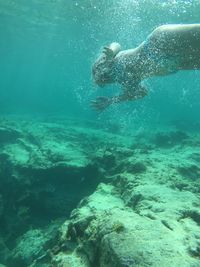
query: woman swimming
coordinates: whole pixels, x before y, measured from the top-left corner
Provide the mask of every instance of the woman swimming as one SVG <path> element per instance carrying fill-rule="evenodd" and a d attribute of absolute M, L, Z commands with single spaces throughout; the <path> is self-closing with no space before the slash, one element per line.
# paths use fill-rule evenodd
<path fill-rule="evenodd" d="M 173 24 L 171 25 L 165 25 L 157 27 L 147 38 L 144 42 L 137 47 L 132 49 L 121 51 L 121 47 L 119 43 L 113 43 L 109 46 L 104 48 L 101 54 L 92 67 L 92 73 L 94 81 L 98 86 L 102 87 L 111 83 L 119 83 L 122 87 L 122 95 L 111 97 L 99 97 L 90 104 L 97 110 L 103 110 L 112 104 L 119 103 L 124 101 L 135 100 L 144 97 L 147 93 L 147 89 L 140 83 L 145 79 L 154 76 L 168 75 L 176 72 L 180 70 L 191 70 L 200 69 L 200 24 Z"/>

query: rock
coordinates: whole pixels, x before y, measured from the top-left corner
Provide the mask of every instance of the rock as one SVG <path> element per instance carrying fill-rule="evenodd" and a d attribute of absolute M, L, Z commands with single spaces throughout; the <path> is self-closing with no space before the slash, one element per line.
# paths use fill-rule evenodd
<path fill-rule="evenodd" d="M 55 265 L 53 266 L 62 267 L 90 267 L 88 260 L 82 256 L 82 257 L 76 253 L 74 253 L 71 255 L 67 255 L 63 253 L 59 253 L 59 254 L 55 256 L 52 262 Z"/>
<path fill-rule="evenodd" d="M 167 266 L 169 265 L 175 267 L 179 265 L 190 267 L 195 261 L 185 254 L 185 247 L 181 246 L 181 241 L 175 233 L 162 225 L 158 220 L 152 220 L 138 215 L 128 210 L 123 211 L 116 208 L 105 215 L 104 213 L 100 214 L 95 221 L 91 222 L 91 223 L 85 232 L 84 241 L 82 249 L 88 257 L 92 266 L 96 266 L 98 261 L 100 267 L 121 267 L 128 266 L 126 267 Z M 116 223 L 123 226 L 120 231 L 116 230 Z"/>
<path fill-rule="evenodd" d="M 142 162 L 134 162 L 130 164 L 127 166 L 127 172 L 129 172 L 133 174 L 136 174 L 145 172 L 147 169 L 146 165 Z"/>
<path fill-rule="evenodd" d="M 43 123 L 33 123 L 27 124 L 23 123 L 19 123 L 17 127 L 13 124 L 1 127 L 0 135 L 4 142 L 4 146 L 0 153 L 0 159 L 1 163 L 0 168 L 0 216 L 5 235 L 8 235 L 8 239 L 14 246 L 15 239 L 29 229 L 30 225 L 39 225 L 49 224 L 49 221 L 62 218 L 69 216 L 70 212 L 76 207 L 81 199 L 93 192 L 102 177 L 97 166 L 89 161 L 87 153 L 88 147 L 82 144 L 82 135 L 79 141 L 79 134 L 60 125 L 55 124 L 50 126 Z M 3 136 L 8 138 L 3 140 Z"/>
<path fill-rule="evenodd" d="M 4 263 L 7 262 L 9 257 L 10 257 L 11 253 L 11 252 L 6 245 L 3 239 L 3 238 L 0 237 L 0 254 L 1 262 Z M 3 263 L 2 266 L 1 265 L 0 263 L 0 267 L 3 267 L 4 267 Z"/>
<path fill-rule="evenodd" d="M 172 147 L 178 145 L 184 144 L 184 140 L 185 142 L 189 137 L 185 132 L 179 131 L 174 131 L 170 132 L 161 132 L 156 134 L 154 140 L 156 146 L 163 148 Z"/>
<path fill-rule="evenodd" d="M 87 256 L 91 266 L 110 267 L 144 267 L 151 266 L 155 267 L 164 266 L 169 266 L 176 267 L 180 265 L 185 267 L 198 266 L 198 260 L 193 255 L 198 253 L 198 249 L 193 250 L 188 248 L 188 243 L 184 241 L 188 235 L 188 227 L 193 232 L 198 231 L 198 226 L 193 223 L 187 225 L 187 230 L 184 232 L 182 228 L 185 223 L 185 217 L 180 217 L 178 211 L 180 207 L 190 206 L 188 199 L 195 200 L 195 196 L 186 191 L 185 195 L 181 192 L 177 192 L 162 185 L 138 185 L 138 190 L 135 189 L 135 200 L 137 196 L 137 203 L 141 203 L 137 207 L 137 214 L 130 209 L 125 207 L 125 203 L 121 202 L 118 192 L 113 186 L 101 184 L 95 193 L 91 195 L 83 205 L 72 213 L 71 222 L 73 237 L 73 241 L 77 242 L 79 250 L 82 254 Z M 196 237 L 190 237 L 190 241 L 191 245 L 195 243 Z M 152 211 L 149 216 L 149 206 L 150 202 Z M 195 223 L 198 215 L 194 215 Z M 189 255 L 185 252 L 190 250 Z"/>
<path fill-rule="evenodd" d="M 0 212 L 2 233 L 0 251 L 0 261 L 9 266 L 32 267 L 48 267 L 52 265 L 56 267 L 150 267 L 170 266 L 199 267 L 199 242 L 200 208 L 198 195 L 200 191 L 197 177 L 199 173 L 198 166 L 200 137 L 189 136 L 183 132 L 171 131 L 163 132 L 152 140 L 149 132 L 136 137 L 114 135 L 101 129 L 81 127 L 75 124 L 67 124 L 30 122 L 2 125 L 3 133 L 7 129 L 20 132 L 18 137 L 3 142 L 0 157 Z M 67 220 L 57 232 L 57 230 L 65 219 Z"/>
<path fill-rule="evenodd" d="M 193 164 L 184 165 L 180 166 L 177 167 L 178 172 L 184 177 L 188 179 L 195 180 L 200 179 L 200 169 L 197 165 Z"/>
<path fill-rule="evenodd" d="M 0 127 L 0 144 L 11 143 L 15 142 L 21 135 L 21 134 L 18 130 L 8 127 Z"/>
<path fill-rule="evenodd" d="M 56 243 L 58 233 L 56 228 L 55 226 L 53 227 L 49 227 L 46 231 L 38 229 L 33 229 L 28 231 L 21 237 L 20 237 L 14 250 L 12 254 L 12 258 L 10 261 L 17 266 L 17 265 L 21 264 L 21 266 L 28 266 L 34 263 L 34 262 L 38 262 L 44 258 L 48 258 L 49 257 L 48 253 L 49 249 L 53 246 L 54 243 Z"/>
<path fill-rule="evenodd" d="M 0 219 L 2 215 L 4 210 L 4 205 L 2 195 L 0 195 Z"/>
<path fill-rule="evenodd" d="M 104 150 L 100 149 L 102 150 L 98 150 L 94 158 L 93 157 L 94 163 L 95 161 L 97 165 L 98 163 L 98 166 L 106 170 L 109 170 L 113 168 L 114 166 L 115 168 L 116 162 L 116 157 L 114 153 L 114 151 Z"/>

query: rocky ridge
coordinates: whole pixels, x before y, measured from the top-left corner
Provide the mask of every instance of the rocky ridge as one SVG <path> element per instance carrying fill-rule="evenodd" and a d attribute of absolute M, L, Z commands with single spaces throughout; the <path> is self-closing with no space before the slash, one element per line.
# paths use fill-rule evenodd
<path fill-rule="evenodd" d="M 119 132 L 114 133 L 104 129 L 100 129 L 94 124 L 76 125 L 70 122 L 42 122 L 12 121 L 2 120 L 0 130 L 0 156 L 1 160 L 0 173 L 0 213 L 1 223 L 0 261 L 8 267 L 16 266 L 45 267 L 125 267 L 170 266 L 199 267 L 200 249 L 200 203 L 199 194 L 200 172 L 199 162 L 200 156 L 200 136 L 196 133 L 188 133 L 174 129 L 165 130 L 158 132 L 143 132 L 124 135 Z"/>

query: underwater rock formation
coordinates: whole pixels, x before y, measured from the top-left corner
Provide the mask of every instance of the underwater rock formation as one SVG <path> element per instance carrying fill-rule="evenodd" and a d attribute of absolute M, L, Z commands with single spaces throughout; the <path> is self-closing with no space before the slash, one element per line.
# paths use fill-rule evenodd
<path fill-rule="evenodd" d="M 115 187 L 110 185 L 101 184 L 95 193 L 89 197 L 86 204 L 73 211 L 70 223 L 67 228 L 66 237 L 70 240 L 77 243 L 76 253 L 80 255 L 83 254 L 87 255 L 91 266 L 109 267 L 140 266 L 190 266 L 193 264 L 197 266 L 199 259 L 190 256 L 187 252 L 189 248 L 190 244 L 198 244 L 198 234 L 199 228 L 194 222 L 190 222 L 180 214 L 179 209 L 190 209 L 190 203 L 186 202 L 189 196 L 193 202 L 198 200 L 195 196 L 187 192 L 183 194 L 170 189 L 165 186 L 151 185 L 141 185 L 135 188 L 145 195 L 138 209 L 128 208 L 119 195 Z M 194 230 L 197 236 L 190 236 Z M 190 224 L 190 230 L 186 229 Z M 172 203 L 169 203 L 171 198 Z"/>
<path fill-rule="evenodd" d="M 71 121 L 59 123 L 15 121 L 11 122 L 7 121 L 1 124 L 4 135 L 9 128 L 10 138 L 4 138 L 1 144 L 0 157 L 1 161 L 0 172 L 0 262 L 8 267 L 144 267 L 171 266 L 198 267 L 200 256 L 199 252 L 200 224 L 199 186 L 200 180 L 198 162 L 200 136 L 192 133 L 180 133 L 175 131 L 143 133 L 139 136 L 114 134 L 98 128 L 90 122 L 83 126 L 76 124 Z"/>
<path fill-rule="evenodd" d="M 1 127 L 0 132 L 0 143 L 1 147 L 0 154 L 1 163 L 0 168 L 0 213 L 2 234 L 8 248 L 12 248 L 20 235 L 24 235 L 31 225 L 34 227 L 43 227 L 49 224 L 49 221 L 67 218 L 70 213 L 76 206 L 83 197 L 88 195 L 94 191 L 101 178 L 98 168 L 95 164 L 91 162 L 87 155 L 88 151 L 89 142 L 82 142 L 82 138 L 83 133 L 77 129 L 77 133 L 73 133 L 61 125 L 43 123 L 10 122 L 6 121 L 6 125 Z M 23 266 L 22 263 L 18 266 Z"/>
<path fill-rule="evenodd" d="M 173 147 L 173 146 L 182 144 L 182 146 L 187 139 L 188 139 L 188 135 L 184 132 L 180 131 L 173 131 L 168 133 L 164 132 L 160 132 L 155 135 L 155 140 L 154 138 L 155 144 L 159 147 Z"/>
<path fill-rule="evenodd" d="M 0 145 L 4 144 L 5 143 L 11 143 L 17 141 L 15 140 L 21 136 L 21 134 L 18 130 L 14 129 L 11 127 L 0 127 Z"/>

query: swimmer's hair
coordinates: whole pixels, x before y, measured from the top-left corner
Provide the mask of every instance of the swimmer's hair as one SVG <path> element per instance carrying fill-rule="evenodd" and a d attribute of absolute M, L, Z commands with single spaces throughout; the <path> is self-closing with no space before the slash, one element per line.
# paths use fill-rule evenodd
<path fill-rule="evenodd" d="M 106 57 L 107 59 L 111 59 L 115 57 L 121 50 L 121 45 L 119 43 L 115 42 L 111 43 L 110 45 L 103 48 L 103 53 Z"/>
<path fill-rule="evenodd" d="M 103 50 L 100 55 L 95 62 L 92 67 L 92 73 L 93 79 L 95 83 L 101 86 L 107 84 L 105 83 L 109 83 L 113 82 L 113 77 L 112 73 L 113 69 L 113 62 L 115 57 L 119 52 L 121 49 L 121 47 L 119 43 L 113 42 L 108 46 L 104 47 Z"/>

